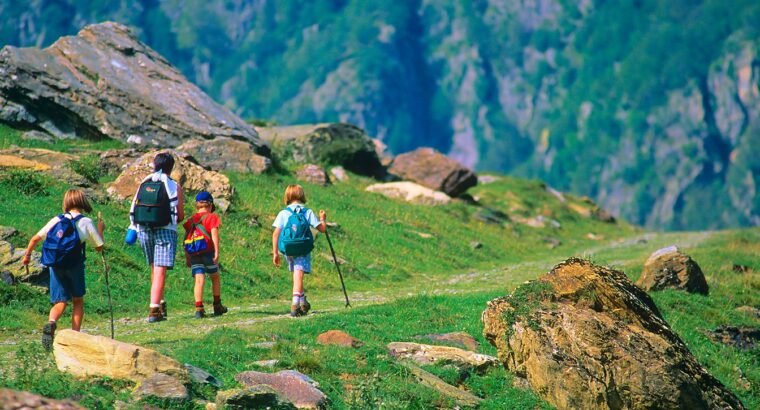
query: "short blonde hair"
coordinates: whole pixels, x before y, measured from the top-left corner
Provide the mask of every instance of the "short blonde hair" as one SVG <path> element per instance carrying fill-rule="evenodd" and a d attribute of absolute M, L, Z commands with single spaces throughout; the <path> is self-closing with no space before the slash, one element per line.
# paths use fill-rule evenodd
<path fill-rule="evenodd" d="M 293 184 L 287 187 L 285 191 L 284 200 L 286 206 L 294 202 L 299 202 L 303 204 L 307 202 L 305 193 L 301 185 Z"/>
<path fill-rule="evenodd" d="M 68 189 L 64 195 L 62 206 L 63 212 L 68 212 L 73 209 L 77 209 L 82 211 L 88 213 L 92 212 L 92 208 L 83 190 L 79 189 Z"/>

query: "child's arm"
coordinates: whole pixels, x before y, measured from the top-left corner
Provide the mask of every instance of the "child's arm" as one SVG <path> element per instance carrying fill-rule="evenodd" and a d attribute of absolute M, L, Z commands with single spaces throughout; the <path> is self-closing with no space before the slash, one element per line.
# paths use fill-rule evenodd
<path fill-rule="evenodd" d="M 28 246 L 27 246 L 25 254 L 22 260 L 22 264 L 27 266 L 30 262 L 32 250 L 33 251 L 37 245 L 43 238 L 35 234 L 31 239 L 29 242 Z"/>
<path fill-rule="evenodd" d="M 315 228 L 320 232 L 325 233 L 326 231 L 326 213 L 324 210 L 320 210 L 319 212 L 319 216 L 320 224 Z"/>
<path fill-rule="evenodd" d="M 278 227 L 274 230 L 272 237 L 272 247 L 273 259 L 273 263 L 276 267 L 280 267 L 280 256 L 278 250 L 278 242 L 280 233 L 282 228 Z"/>
<path fill-rule="evenodd" d="M 177 205 L 177 221 L 182 221 L 185 219 L 184 202 L 184 196 L 182 188 L 178 183 L 177 185 L 178 202 Z"/>
<path fill-rule="evenodd" d="M 213 258 L 214 264 L 218 264 L 219 254 L 219 235 L 218 228 L 213 228 L 211 231 L 211 235 L 214 248 L 214 256 Z"/>

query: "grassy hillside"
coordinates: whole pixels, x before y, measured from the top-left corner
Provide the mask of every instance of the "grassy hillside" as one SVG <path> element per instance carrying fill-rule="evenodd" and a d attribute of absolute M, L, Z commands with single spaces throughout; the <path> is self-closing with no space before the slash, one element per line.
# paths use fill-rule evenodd
<path fill-rule="evenodd" d="M 758 325 L 758 321 L 733 310 L 740 305 L 760 306 L 760 229 L 725 232 L 650 234 L 623 223 L 610 224 L 583 217 L 569 206 L 589 205 L 570 195 L 564 204 L 540 182 L 501 177 L 495 182 L 473 188 L 470 192 L 480 205 L 458 201 L 438 207 L 413 206 L 363 191 L 372 181 L 352 174 L 349 181 L 324 188 L 305 184 L 310 207 L 326 209 L 329 220 L 339 224 L 329 232 L 339 256 L 347 262 L 342 266 L 353 309 L 344 309 L 340 286 L 325 239 L 319 236 L 313 256 L 313 272 L 305 282 L 315 314 L 296 320 L 287 318 L 291 282 L 286 270 L 273 268 L 269 254 L 272 220 L 281 207 L 283 188 L 294 180 L 287 171 L 263 176 L 230 174 L 236 192 L 231 210 L 223 216 L 222 241 L 223 297 L 231 312 L 220 318 L 192 319 L 192 279 L 187 268 L 179 267 L 167 276 L 168 322 L 146 325 L 149 273 L 138 247 L 122 244 L 127 223 L 127 202 L 95 203 L 108 225 L 106 236 L 117 340 L 137 343 L 201 367 L 222 379 L 227 389 L 236 385 L 233 377 L 240 371 L 256 369 L 254 360 L 280 359 L 276 369 L 295 368 L 314 378 L 329 397 L 333 408 L 410 408 L 453 407 L 453 403 L 416 383 L 413 376 L 386 354 L 385 344 L 435 332 L 466 331 L 480 340 L 482 353 L 496 354 L 481 336 L 480 314 L 490 298 L 506 294 L 518 284 L 548 271 L 554 264 L 574 254 L 620 268 L 636 279 L 649 252 L 666 245 L 679 244 L 701 264 L 712 290 L 709 297 L 662 291 L 653 296 L 676 332 L 683 337 L 702 364 L 740 396 L 749 408 L 760 406 L 760 375 L 757 351 L 743 352 L 713 343 L 700 332 L 724 324 Z M 0 386 L 34 391 L 54 398 L 72 397 L 92 408 L 111 408 L 115 400 L 127 400 L 132 384 L 113 380 L 77 381 L 57 371 L 51 357 L 38 347 L 39 330 L 47 316 L 47 295 L 30 287 L 0 285 L 0 354 L 7 365 L 0 369 Z M 66 184 L 41 174 L 26 174 L 14 180 L 1 172 L 0 225 L 14 226 L 21 232 L 10 241 L 20 247 L 58 210 Z M 511 376 L 499 368 L 483 374 L 461 374 L 445 367 L 430 366 L 426 369 L 485 398 L 484 409 L 548 407 L 532 393 L 512 387 Z M 108 335 L 108 309 L 101 261 L 92 251 L 87 262 L 88 290 L 84 331 Z M 331 329 L 342 329 L 366 343 L 357 350 L 316 345 L 316 335 Z M 539 215 L 556 220 L 560 227 L 535 228 L 516 222 Z M 14 131 L 0 128 L 1 147 L 27 144 Z M 213 389 L 197 387 L 196 397 L 214 399 Z M 742 275 L 731 271 L 735 262 L 755 269 Z M 77 149 L 103 149 L 102 143 L 78 143 Z M 257 348 L 255 342 L 276 341 L 273 350 Z M 58 143 L 47 148 L 74 151 L 69 143 Z M 29 195 L 20 192 L 32 184 L 39 192 Z M 104 175 L 101 184 L 116 176 Z M 193 409 L 194 403 L 175 406 Z M 476 250 L 470 242 L 483 244 Z"/>

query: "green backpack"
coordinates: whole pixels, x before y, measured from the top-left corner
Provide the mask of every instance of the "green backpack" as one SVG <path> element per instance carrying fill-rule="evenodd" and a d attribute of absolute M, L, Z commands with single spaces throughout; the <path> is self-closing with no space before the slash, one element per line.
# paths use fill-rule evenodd
<path fill-rule="evenodd" d="M 172 213 L 171 204 L 172 198 L 169 197 L 165 184 L 161 181 L 153 181 L 149 179 L 141 184 L 138 190 L 134 207 L 133 220 L 135 224 L 153 228 L 169 225 L 172 221 Z"/>
<path fill-rule="evenodd" d="M 314 249 L 314 240 L 311 231 L 311 227 L 306 217 L 308 208 L 297 206 L 294 211 L 287 207 L 284 209 L 291 214 L 287 220 L 286 225 L 281 229 L 278 245 L 279 251 L 288 256 L 303 256 L 308 254 Z"/>

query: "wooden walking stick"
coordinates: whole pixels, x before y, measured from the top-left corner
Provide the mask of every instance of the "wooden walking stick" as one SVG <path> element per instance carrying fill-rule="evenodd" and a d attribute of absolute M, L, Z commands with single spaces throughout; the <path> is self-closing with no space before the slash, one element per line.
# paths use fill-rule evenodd
<path fill-rule="evenodd" d="M 111 337 L 113 340 L 115 335 L 114 328 L 114 324 L 113 307 L 110 292 L 109 274 L 110 268 L 107 263 L 105 256 L 105 248 L 100 253 L 102 262 L 104 269 L 105 278 L 106 282 L 106 290 L 109 308 L 110 314 L 110 325 Z M 99 211 L 98 216 L 98 222 L 102 221 L 101 220 L 101 214 Z"/>
<path fill-rule="evenodd" d="M 339 264 L 329 235 L 327 229 L 325 229 L 325 235 L 327 239 L 337 271 L 339 275 L 342 287 L 346 302 L 345 307 L 351 307 L 344 282 L 342 274 L 340 270 Z"/>

